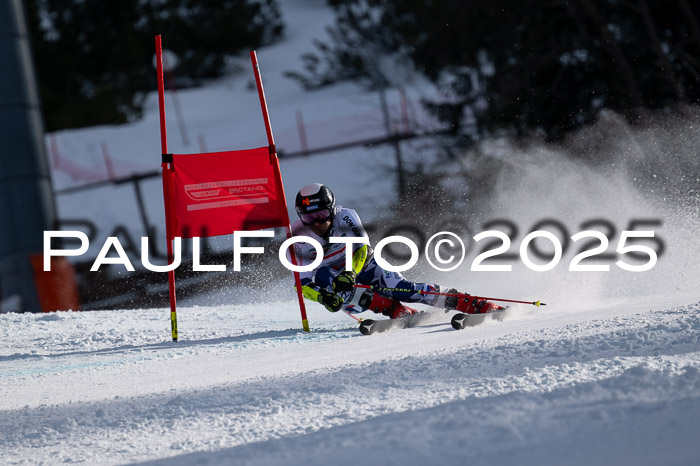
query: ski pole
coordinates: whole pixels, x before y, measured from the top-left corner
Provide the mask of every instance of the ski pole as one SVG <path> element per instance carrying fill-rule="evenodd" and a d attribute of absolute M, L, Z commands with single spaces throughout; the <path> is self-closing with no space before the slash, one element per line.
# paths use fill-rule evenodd
<path fill-rule="evenodd" d="M 364 320 L 361 318 L 359 318 L 350 313 L 349 311 L 345 310 L 343 311 L 350 317 L 354 319 L 359 322 L 361 322 Z"/>
<path fill-rule="evenodd" d="M 371 289 L 375 291 L 395 292 L 404 292 L 437 295 L 455 297 L 464 297 L 466 294 L 436 292 L 417 290 L 395 288 L 379 287 L 374 287 L 370 285 L 355 284 L 355 287 L 360 288 Z M 476 299 L 482 299 L 486 300 L 516 303 L 527 304 L 533 305 L 538 307 L 546 305 L 539 300 L 530 302 L 532 301 L 515 300 L 499 298 L 487 297 L 468 295 L 470 297 Z"/>

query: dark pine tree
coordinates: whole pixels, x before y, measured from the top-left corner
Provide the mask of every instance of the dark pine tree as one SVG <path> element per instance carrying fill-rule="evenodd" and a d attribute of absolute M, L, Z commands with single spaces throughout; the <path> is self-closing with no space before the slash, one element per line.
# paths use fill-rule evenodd
<path fill-rule="evenodd" d="M 366 58 L 369 52 L 407 61 L 436 84 L 446 97 L 424 102 L 443 122 L 446 131 L 462 144 L 473 142 L 474 137 L 503 132 L 517 136 L 540 131 L 552 140 L 593 121 L 603 108 L 615 110 L 633 121 L 648 109 L 673 109 L 677 104 L 697 103 L 700 97 L 700 3 L 686 0 L 557 0 L 546 2 L 535 0 L 329 0 L 336 13 L 336 25 L 328 30 L 329 40 L 318 43 L 316 52 L 303 55 L 305 72 L 291 75 L 307 87 L 313 88 L 341 80 L 366 80 L 375 72 Z M 475 127 L 467 115 L 476 116 Z"/>
<path fill-rule="evenodd" d="M 179 56 L 179 64 L 173 71 L 180 85 L 197 85 L 204 79 L 220 76 L 225 71 L 225 58 L 278 39 L 284 30 L 276 0 L 124 0 L 117 2 L 94 0 L 28 0 L 27 7 L 31 36 L 47 130 L 124 123 L 140 116 L 145 93 L 155 88 L 155 75 L 152 63 L 154 52 L 154 35 L 163 34 L 165 47 Z"/>

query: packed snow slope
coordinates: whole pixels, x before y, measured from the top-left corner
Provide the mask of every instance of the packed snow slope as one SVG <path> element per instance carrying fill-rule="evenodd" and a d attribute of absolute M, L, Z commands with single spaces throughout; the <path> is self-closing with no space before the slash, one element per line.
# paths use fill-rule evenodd
<path fill-rule="evenodd" d="M 169 342 L 166 309 L 34 315 L 0 314 L 0 463 L 5 464 L 111 464 L 151 462 L 155 464 L 404 464 L 696 464 L 700 456 L 700 303 L 680 304 L 684 299 L 644 298 L 572 313 L 566 303 L 544 309 L 513 309 L 505 320 L 455 332 L 447 323 L 449 315 L 437 314 L 433 325 L 365 337 L 360 335 L 352 321 L 311 305 L 312 334 L 301 333 L 293 302 L 268 303 L 253 306 L 187 307 L 179 311 L 183 342 Z"/>

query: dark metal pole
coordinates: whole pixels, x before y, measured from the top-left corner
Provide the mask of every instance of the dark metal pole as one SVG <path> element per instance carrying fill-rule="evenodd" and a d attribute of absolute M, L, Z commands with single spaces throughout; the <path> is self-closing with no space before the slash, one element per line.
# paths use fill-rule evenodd
<path fill-rule="evenodd" d="M 136 200 L 137 205 L 141 219 L 144 230 L 146 236 L 149 236 L 150 228 L 147 214 L 143 197 L 139 178 L 135 177 L 133 179 L 133 184 Z"/>
<path fill-rule="evenodd" d="M 43 252 L 43 231 L 52 229 L 56 222 L 56 212 L 49 169 L 45 152 L 41 113 L 24 12 L 21 0 L 2 0 L 0 4 L 0 61 L 2 68 L 0 75 L 0 307 L 0 311 L 23 311 L 40 312 L 41 308 L 31 258 Z"/>

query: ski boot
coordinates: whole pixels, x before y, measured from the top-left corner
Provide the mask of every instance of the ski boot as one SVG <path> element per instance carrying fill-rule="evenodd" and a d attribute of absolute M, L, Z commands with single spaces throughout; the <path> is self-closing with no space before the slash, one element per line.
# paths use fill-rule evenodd
<path fill-rule="evenodd" d="M 483 299 L 478 299 L 467 294 L 463 294 L 454 289 L 450 289 L 447 293 L 459 295 L 460 296 L 447 296 L 445 303 L 445 307 L 449 310 L 455 310 L 460 311 L 452 317 L 451 322 L 452 327 L 457 330 L 461 330 L 468 326 L 473 326 L 482 323 L 486 318 L 486 316 L 496 311 L 503 311 L 505 308 L 496 304 Z"/>
<path fill-rule="evenodd" d="M 455 289 L 448 290 L 448 294 L 460 295 L 458 296 L 447 296 L 445 300 L 445 308 L 448 310 L 455 310 L 467 314 L 482 314 L 497 311 L 505 309 L 504 308 L 492 302 L 482 299 L 477 299 L 468 294 L 460 293 Z"/>
<path fill-rule="evenodd" d="M 385 297 L 375 292 L 365 292 L 361 298 L 359 303 L 361 307 L 387 316 L 391 319 L 395 319 L 411 315 L 418 312 L 405 306 L 400 301 Z"/>
<path fill-rule="evenodd" d="M 362 334 L 369 335 L 378 332 L 382 332 L 392 328 L 404 328 L 409 325 L 408 321 L 402 318 L 418 314 L 418 311 L 405 306 L 399 301 L 383 296 L 378 293 L 367 290 L 360 296 L 357 304 L 365 310 L 370 310 L 375 313 L 382 314 L 389 317 L 389 319 L 376 321 L 371 319 L 364 319 L 361 323 L 359 329 Z"/>
<path fill-rule="evenodd" d="M 356 310 L 360 312 L 367 310 L 387 316 L 391 319 L 395 319 L 411 315 L 418 312 L 405 306 L 400 302 L 382 295 L 369 289 L 356 288 L 351 296 L 347 298 L 344 307 L 350 310 Z"/>

